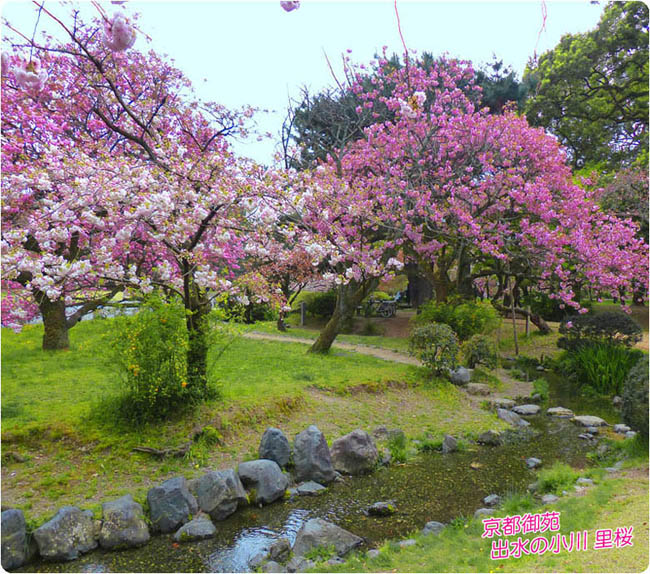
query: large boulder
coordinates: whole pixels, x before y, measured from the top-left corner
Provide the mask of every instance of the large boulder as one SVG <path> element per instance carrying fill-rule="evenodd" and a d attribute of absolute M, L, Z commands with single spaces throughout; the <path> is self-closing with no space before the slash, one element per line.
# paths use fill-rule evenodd
<path fill-rule="evenodd" d="M 525 405 L 520 405 L 513 407 L 512 411 L 520 415 L 526 416 L 535 415 L 539 413 L 541 409 L 540 405 L 533 404 L 523 404 Z"/>
<path fill-rule="evenodd" d="M 196 514 L 198 507 L 195 497 L 189 492 L 186 479 L 182 477 L 174 477 L 149 490 L 147 497 L 153 531 L 165 533 L 175 532 L 180 526 L 190 520 L 190 515 Z"/>
<path fill-rule="evenodd" d="M 98 543 L 95 537 L 93 515 L 90 510 L 83 511 L 76 506 L 67 506 L 58 510 L 54 518 L 42 525 L 33 532 L 41 557 L 48 560 L 74 560 L 81 554 L 96 548 Z"/>
<path fill-rule="evenodd" d="M 223 520 L 235 512 L 238 506 L 247 503 L 248 499 L 245 490 L 237 473 L 231 469 L 219 471 L 212 471 L 200 477 L 193 482 L 193 491 L 196 497 L 200 509 L 209 514 L 212 519 L 218 521 Z"/>
<path fill-rule="evenodd" d="M 299 557 L 303 556 L 313 548 L 322 547 L 334 547 L 337 555 L 342 556 L 363 543 L 363 539 L 350 532 L 343 529 L 334 524 L 319 518 L 315 518 L 309 520 L 302 525 L 296 536 L 293 548 L 294 554 Z"/>
<path fill-rule="evenodd" d="M 458 442 L 456 438 L 448 434 L 444 436 L 442 444 L 442 453 L 445 454 L 457 451 L 458 449 Z"/>
<path fill-rule="evenodd" d="M 128 494 L 116 500 L 102 503 L 103 519 L 99 535 L 99 543 L 102 548 L 110 549 L 140 546 L 148 542 L 150 537 L 148 526 L 145 520 L 142 506 L 133 500 L 132 495 Z"/>
<path fill-rule="evenodd" d="M 363 430 L 358 429 L 334 441 L 330 450 L 331 458 L 334 467 L 336 471 L 352 475 L 357 475 L 370 473 L 375 467 L 379 457 L 377 448 L 371 436 Z"/>
<path fill-rule="evenodd" d="M 263 435 L 259 447 L 258 453 L 260 459 L 267 459 L 275 461 L 281 467 L 285 467 L 288 463 L 290 459 L 290 445 L 288 439 L 280 429 L 268 427 Z"/>
<path fill-rule="evenodd" d="M 268 504 L 282 498 L 289 484 L 288 479 L 276 462 L 266 459 L 260 459 L 258 460 L 244 462 L 239 465 L 238 472 L 240 479 L 245 487 L 255 489 L 255 502 L 259 504 Z"/>
<path fill-rule="evenodd" d="M 593 426 L 594 427 L 605 426 L 607 425 L 606 421 L 599 417 L 590 415 L 582 415 L 576 416 L 571 420 L 577 425 L 587 427 Z"/>
<path fill-rule="evenodd" d="M 196 518 L 185 524 L 175 533 L 173 538 L 177 542 L 187 542 L 201 540 L 213 537 L 215 536 L 217 531 L 216 528 L 210 519 L 203 516 L 202 517 Z"/>
<path fill-rule="evenodd" d="M 503 420 L 508 423 L 516 427 L 525 427 L 530 425 L 530 423 L 522 418 L 514 412 L 501 408 L 497 408 L 496 412 L 499 419 Z"/>
<path fill-rule="evenodd" d="M 1 512 L 1 560 L 2 568 L 6 570 L 12 570 L 25 564 L 29 560 L 28 543 L 25 518 L 22 511 L 18 509 L 8 509 Z"/>
<path fill-rule="evenodd" d="M 449 370 L 449 375 L 451 382 L 455 385 L 463 386 L 468 384 L 470 382 L 471 378 L 472 371 L 469 369 L 461 366 L 454 370 Z"/>
<path fill-rule="evenodd" d="M 314 424 L 307 429 L 301 432 L 294 438 L 294 449 L 293 453 L 296 481 L 300 481 L 313 480 L 322 484 L 326 484 L 333 481 L 336 475 L 332 463 L 330 452 L 324 436 L 321 432 Z"/>

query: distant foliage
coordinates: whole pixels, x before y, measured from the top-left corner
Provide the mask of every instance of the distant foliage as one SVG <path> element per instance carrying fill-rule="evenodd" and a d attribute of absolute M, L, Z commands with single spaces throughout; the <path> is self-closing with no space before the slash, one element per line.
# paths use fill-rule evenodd
<path fill-rule="evenodd" d="M 446 324 L 455 332 L 460 340 L 464 341 L 476 334 L 485 334 L 495 330 L 499 323 L 499 314 L 489 301 L 465 302 L 459 304 L 447 303 L 440 303 L 432 301 L 420 307 L 420 312 L 416 320 L 419 325 L 433 322 Z"/>
<path fill-rule="evenodd" d="M 573 350 L 586 344 L 596 344 L 619 345 L 627 347 L 631 347 L 642 339 L 642 329 L 634 320 L 622 311 L 609 311 L 596 314 L 589 313 L 566 320 L 560 326 L 559 331 L 562 336 L 557 343 L 559 347 L 569 350 Z"/>
<path fill-rule="evenodd" d="M 623 419 L 633 430 L 637 431 L 647 445 L 649 429 L 649 408 L 648 397 L 649 375 L 649 362 L 648 355 L 643 355 L 630 370 L 624 384 L 622 399 L 623 399 L 622 410 Z"/>
<path fill-rule="evenodd" d="M 194 399 L 187 380 L 187 353 L 188 343 L 184 307 L 178 299 L 168 303 L 154 296 L 144 303 L 136 315 L 117 318 L 117 326 L 111 342 L 115 359 L 113 363 L 120 375 L 126 392 L 120 407 L 124 416 L 135 423 L 144 423 L 169 416 L 172 412 L 185 406 Z"/>
<path fill-rule="evenodd" d="M 561 300 L 555 299 L 551 299 L 546 293 L 539 291 L 532 291 L 523 298 L 523 303 L 530 307 L 532 313 L 537 314 L 547 321 L 554 321 L 559 322 L 566 319 L 569 316 L 573 316 L 577 315 L 577 310 L 564 304 Z M 586 308 L 589 308 L 589 302 L 581 302 L 581 305 Z"/>
<path fill-rule="evenodd" d="M 335 311 L 337 295 L 335 291 L 329 291 L 322 293 L 316 293 L 310 296 L 306 302 L 306 311 L 312 315 L 323 318 L 330 318 Z"/>
<path fill-rule="evenodd" d="M 487 335 L 477 334 L 469 338 L 462 346 L 462 352 L 466 367 L 473 368 L 480 364 L 487 366 L 489 368 L 495 368 L 497 356 L 494 343 Z"/>
<path fill-rule="evenodd" d="M 425 367 L 435 374 L 441 374 L 457 367 L 457 357 L 459 350 L 459 340 L 450 326 L 442 323 L 430 323 L 413 329 L 409 339 L 409 353 L 417 357 L 424 363 Z"/>

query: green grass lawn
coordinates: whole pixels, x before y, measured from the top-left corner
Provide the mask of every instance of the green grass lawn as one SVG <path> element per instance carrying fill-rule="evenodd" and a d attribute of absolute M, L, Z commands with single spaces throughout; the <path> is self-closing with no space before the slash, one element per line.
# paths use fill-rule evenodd
<path fill-rule="evenodd" d="M 498 560 L 490 559 L 491 539 L 481 537 L 484 530 L 481 520 L 458 521 L 446 527 L 439 536 L 414 533 L 413 538 L 417 541 L 414 546 L 400 548 L 395 540 L 382 546 L 378 557 L 370 558 L 365 552 L 356 555 L 340 566 L 331 566 L 325 563 L 318 564 L 312 571 L 344 572 L 643 572 L 648 566 L 648 469 L 646 461 L 636 461 L 623 472 L 623 477 L 600 480 L 595 487 L 590 487 L 583 496 L 562 496 L 558 502 L 545 506 L 527 496 L 516 495 L 504 503 L 503 509 L 494 516 L 555 511 L 560 513 L 560 533 L 564 535 L 584 530 L 589 531 L 589 549 L 585 551 L 561 552 L 557 554 L 547 552 L 540 556 L 534 555 Z M 633 546 L 594 551 L 595 530 L 633 526 Z M 527 534 L 522 538 L 532 538 L 540 534 Z"/>

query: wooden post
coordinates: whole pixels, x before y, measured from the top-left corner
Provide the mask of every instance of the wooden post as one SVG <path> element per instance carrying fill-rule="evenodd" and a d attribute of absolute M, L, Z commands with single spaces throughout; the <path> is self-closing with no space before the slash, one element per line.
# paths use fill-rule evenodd
<path fill-rule="evenodd" d="M 510 289 L 510 298 L 512 317 L 513 332 L 514 338 L 515 351 L 515 355 L 518 356 L 519 352 L 518 341 L 518 336 L 517 332 L 516 319 L 514 297 L 514 282 Z"/>
<path fill-rule="evenodd" d="M 300 304 L 300 326 L 303 327 L 305 322 L 305 308 L 306 306 L 304 301 L 303 300 Z"/>
<path fill-rule="evenodd" d="M 526 337 L 529 337 L 530 333 L 530 313 L 531 311 L 530 306 L 526 306 L 527 313 L 525 319 L 525 333 Z"/>

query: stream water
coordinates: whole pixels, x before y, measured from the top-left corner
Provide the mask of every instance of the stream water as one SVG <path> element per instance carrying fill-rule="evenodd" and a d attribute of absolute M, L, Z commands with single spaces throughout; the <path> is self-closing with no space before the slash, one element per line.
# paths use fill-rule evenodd
<path fill-rule="evenodd" d="M 369 547 L 388 539 L 403 537 L 420 528 L 429 520 L 447 522 L 458 516 L 470 516 L 481 506 L 484 496 L 494 493 L 501 495 L 524 490 L 536 477 L 526 466 L 525 459 L 532 456 L 542 459 L 545 466 L 559 459 L 579 468 L 587 464 L 588 443 L 577 436 L 582 431 L 567 420 L 548 417 L 543 414 L 528 418 L 531 430 L 525 440 L 515 439 L 500 447 L 484 447 L 473 445 L 467 451 L 448 454 L 432 453 L 418 455 L 406 464 L 383 468 L 366 477 L 353 477 L 332 485 L 318 497 L 301 497 L 261 508 L 253 507 L 242 509 L 224 521 L 217 523 L 217 538 L 195 543 L 174 544 L 171 536 L 156 536 L 143 548 L 112 552 L 94 551 L 73 562 L 61 563 L 36 562 L 20 570 L 28 572 L 244 572 L 249 570 L 248 561 L 276 538 L 287 537 L 292 543 L 301 525 L 310 518 L 322 517 L 363 537 Z M 610 423 L 618 422 L 618 412 L 605 401 L 575 396 L 560 378 L 550 373 L 544 373 L 550 384 L 550 405 L 571 408 L 577 414 L 592 414 L 603 417 Z M 372 502 L 392 500 L 399 511 L 393 516 L 380 518 L 366 516 L 364 511 Z M 479 469 L 470 468 L 470 463 L 480 463 Z"/>

